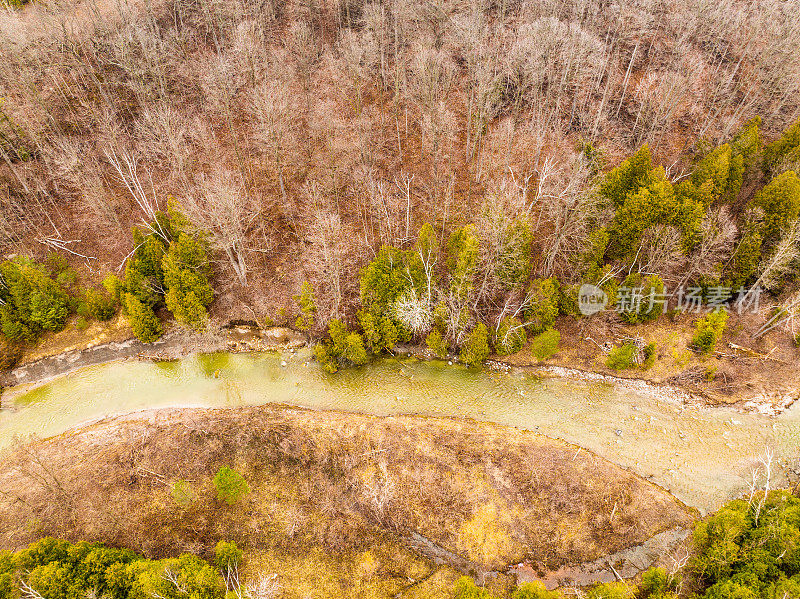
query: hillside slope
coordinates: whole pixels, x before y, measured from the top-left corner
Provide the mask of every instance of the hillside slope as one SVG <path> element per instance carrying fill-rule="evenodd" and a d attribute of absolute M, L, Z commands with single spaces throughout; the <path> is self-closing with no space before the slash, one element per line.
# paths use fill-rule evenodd
<path fill-rule="evenodd" d="M 536 224 L 538 276 L 568 272 L 575 252 L 585 248 L 586 223 L 571 221 L 589 208 L 578 196 L 590 185 L 591 172 L 581 158 L 578 143 L 592 143 L 616 163 L 646 142 L 673 179 L 689 172 L 692 152 L 728 140 L 746 120 L 760 114 L 767 138 L 774 138 L 798 117 L 800 78 L 798 15 L 791 2 L 699 1 L 484 2 L 327 0 L 323 1 L 69 1 L 36 4 L 0 14 L 0 98 L 0 252 L 42 255 L 54 248 L 81 266 L 88 278 L 117 269 L 131 251 L 130 226 L 145 222 L 173 196 L 196 225 L 211 234 L 216 262 L 214 314 L 237 319 L 274 315 L 306 279 L 315 285 L 322 322 L 357 307 L 357 271 L 383 244 L 408 245 L 423 222 L 432 222 L 442 242 L 453 228 L 495 209 L 511 218 L 527 214 Z"/>

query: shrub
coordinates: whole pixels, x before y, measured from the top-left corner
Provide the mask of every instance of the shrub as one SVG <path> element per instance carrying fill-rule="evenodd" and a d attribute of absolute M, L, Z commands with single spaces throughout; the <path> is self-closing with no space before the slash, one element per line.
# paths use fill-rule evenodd
<path fill-rule="evenodd" d="M 731 258 L 727 272 L 727 278 L 732 288 L 737 289 L 747 284 L 753 277 L 757 271 L 761 258 L 761 248 L 763 240 L 763 236 L 758 227 L 751 223 L 747 223 Z"/>
<path fill-rule="evenodd" d="M 300 314 L 295 321 L 295 327 L 302 331 L 308 331 L 314 326 L 315 318 L 315 314 L 317 310 L 315 297 L 313 292 L 313 288 L 309 282 L 302 282 L 300 294 L 295 297 L 300 309 Z"/>
<path fill-rule="evenodd" d="M 698 188 L 708 185 L 711 202 L 718 199 L 730 201 L 736 198 L 741 187 L 744 170 L 744 157 L 740 154 L 736 153 L 730 144 L 724 144 L 706 155 L 697 165 L 691 177 L 691 183 Z"/>
<path fill-rule="evenodd" d="M 361 271 L 360 278 L 361 299 L 362 305 L 365 311 L 377 316 L 388 315 L 397 299 L 410 288 L 422 289 L 425 281 L 425 272 L 419 254 L 413 251 L 403 251 L 391 246 L 383 246 L 379 251 L 377 256 Z"/>
<path fill-rule="evenodd" d="M 797 597 L 800 590 L 796 575 L 800 569 L 800 549 L 797 542 L 800 537 L 800 500 L 788 491 L 773 491 L 766 496 L 757 492 L 752 501 L 735 500 L 727 504 L 715 514 L 696 525 L 693 536 L 694 556 L 687 567 L 703 584 L 698 593 L 703 599 L 735 599 Z"/>
<path fill-rule="evenodd" d="M 86 290 L 85 301 L 87 316 L 99 321 L 106 321 L 110 319 L 114 316 L 115 312 L 114 298 L 96 289 L 90 288 Z"/>
<path fill-rule="evenodd" d="M 556 279 L 537 279 L 532 282 L 528 292 L 526 305 L 523 311 L 523 316 L 533 333 L 537 334 L 552 327 L 559 312 L 559 289 Z"/>
<path fill-rule="evenodd" d="M 89 323 L 85 317 L 81 316 L 79 316 L 75 323 L 75 327 L 80 331 L 84 331 L 89 327 Z"/>
<path fill-rule="evenodd" d="M 168 290 L 164 297 L 167 308 L 171 311 L 176 321 L 190 328 L 200 331 L 205 329 L 208 319 L 208 315 L 205 301 L 193 290 L 186 291 L 174 286 Z"/>
<path fill-rule="evenodd" d="M 531 352 L 538 360 L 545 360 L 553 356 L 557 351 L 558 345 L 560 341 L 560 333 L 555 329 L 550 329 L 533 338 L 530 346 Z"/>
<path fill-rule="evenodd" d="M 526 220 L 513 220 L 503 231 L 502 238 L 502 245 L 496 273 L 501 283 L 508 289 L 516 289 L 521 287 L 527 282 L 531 268 L 531 251 L 533 240 L 533 235 L 530 225 Z"/>
<path fill-rule="evenodd" d="M 363 339 L 359 333 L 349 331 L 346 325 L 337 318 L 329 322 L 329 340 L 318 343 L 314 349 L 315 357 L 324 369 L 331 373 L 336 373 L 342 364 L 349 364 L 360 365 L 366 363 L 368 359 Z"/>
<path fill-rule="evenodd" d="M 77 313 L 77 315 L 87 320 L 90 316 L 88 303 L 85 301 L 80 301 L 77 305 L 75 312 Z"/>
<path fill-rule="evenodd" d="M 694 347 L 702 353 L 707 355 L 712 353 L 716 347 L 718 341 L 724 332 L 729 315 L 728 311 L 722 310 L 715 310 L 696 322 L 696 331 L 691 342 Z"/>
<path fill-rule="evenodd" d="M 496 353 L 503 356 L 512 354 L 520 351 L 527 341 L 527 338 L 524 325 L 519 319 L 512 317 L 504 317 L 495 333 L 495 349 Z"/>
<path fill-rule="evenodd" d="M 448 240 L 448 267 L 451 279 L 451 290 L 457 297 L 466 298 L 474 286 L 474 277 L 477 269 L 479 250 L 479 241 L 475 233 L 475 226 L 470 224 L 453 232 Z"/>
<path fill-rule="evenodd" d="M 395 307 L 401 298 L 407 297 L 426 287 L 426 274 L 420 253 L 413 251 L 403 251 L 390 246 L 383 246 L 376 257 L 361 272 L 360 279 L 362 308 L 358 317 L 371 351 L 378 353 L 391 350 L 398 340 L 410 341 L 412 333 L 395 318 Z M 423 227 L 422 236 L 431 229 Z"/>
<path fill-rule="evenodd" d="M 576 284 L 560 285 L 558 300 L 558 310 L 560 314 L 578 316 L 580 315 L 579 304 L 579 296 L 580 286 Z"/>
<path fill-rule="evenodd" d="M 171 494 L 175 502 L 182 507 L 186 507 L 192 503 L 195 500 L 196 496 L 189 482 L 181 479 L 174 483 L 171 490 Z"/>
<path fill-rule="evenodd" d="M 56 277 L 60 274 L 70 269 L 68 260 L 61 254 L 55 251 L 49 251 L 45 257 L 43 264 L 51 276 Z M 73 271 L 73 275 L 77 278 L 77 274 Z M 73 284 L 75 281 L 73 278 Z"/>
<path fill-rule="evenodd" d="M 662 594 L 668 590 L 668 579 L 666 571 L 662 568 L 656 567 L 652 567 L 642 574 L 641 589 L 646 596 L 656 595 L 657 596 Z"/>
<path fill-rule="evenodd" d="M 453 595 L 453 599 L 499 599 L 492 592 L 485 588 L 477 586 L 472 578 L 463 576 L 456 582 Z M 511 599 L 562 599 L 563 595 L 557 591 L 548 591 L 542 582 L 536 581 L 535 582 L 523 583 L 511 593 Z"/>
<path fill-rule="evenodd" d="M 760 132 L 760 127 L 762 123 L 761 117 L 756 116 L 745 123 L 736 134 L 731 143 L 734 154 L 743 156 L 743 165 L 746 170 L 755 164 L 761 151 L 762 143 Z"/>
<path fill-rule="evenodd" d="M 606 360 L 606 366 L 615 370 L 622 370 L 632 368 L 636 365 L 635 362 L 636 346 L 632 343 L 627 343 L 621 346 L 613 348 L 609 353 Z"/>
<path fill-rule="evenodd" d="M 103 280 L 102 285 L 111 297 L 114 302 L 118 305 L 122 305 L 122 296 L 124 292 L 124 284 L 122 280 L 113 273 L 107 275 Z"/>
<path fill-rule="evenodd" d="M 465 576 L 463 576 L 456 582 L 453 595 L 453 599 L 494 599 L 492 595 L 487 589 L 477 586 L 472 578 Z"/>
<path fill-rule="evenodd" d="M 771 244 L 777 241 L 789 224 L 797 220 L 800 215 L 800 180 L 794 171 L 787 171 L 776 177 L 757 193 L 751 202 L 751 206 L 763 209 L 764 220 L 763 236 L 766 242 Z"/>
<path fill-rule="evenodd" d="M 447 343 L 443 336 L 438 329 L 434 329 L 426 338 L 426 344 L 432 353 L 442 359 L 446 358 L 449 352 L 449 348 Z"/>
<path fill-rule="evenodd" d="M 58 331 L 64 328 L 69 312 L 69 299 L 67 293 L 48 275 L 43 266 L 27 258 L 20 257 L 0 263 L 0 327 L 4 336 L 10 341 L 33 341 L 44 331 Z"/>
<path fill-rule="evenodd" d="M 242 475 L 229 467 L 223 466 L 218 471 L 213 479 L 213 484 L 216 490 L 219 499 L 226 502 L 228 505 L 232 505 L 247 495 L 250 491 L 250 487 Z"/>
<path fill-rule="evenodd" d="M 373 353 L 390 352 L 399 339 L 399 326 L 388 316 L 377 316 L 367 312 L 359 311 L 358 317 L 368 347 Z"/>
<path fill-rule="evenodd" d="M 580 257 L 580 262 L 583 275 L 591 279 L 595 278 L 597 274 L 602 268 L 604 258 L 608 245 L 610 237 L 607 229 L 605 227 L 592 231 L 588 236 L 588 248 Z"/>
<path fill-rule="evenodd" d="M 153 315 L 158 307 L 165 305 L 180 324 L 199 330 L 203 329 L 207 321 L 207 308 L 213 299 L 213 290 L 209 282 L 210 269 L 205 241 L 201 236 L 192 235 L 182 230 L 187 221 L 180 214 L 170 209 L 167 213 L 157 212 L 155 222 L 148 226 L 151 232 L 146 235 L 135 227 L 132 232 L 135 250 L 126 264 L 124 282 L 113 275 L 108 275 L 102 284 L 115 301 L 121 301 L 124 311 L 128 313 L 129 295 L 133 296 L 142 304 L 150 308 Z M 149 326 L 152 338 L 154 327 Z M 142 310 L 136 305 L 137 312 Z"/>
<path fill-rule="evenodd" d="M 183 554 L 178 558 L 166 559 L 155 562 L 138 562 L 125 570 L 126 577 L 136 576 L 132 593 L 120 596 L 141 599 L 149 597 L 162 597 L 166 599 L 177 599 L 188 597 L 194 599 L 211 599 L 224 597 L 225 591 L 225 584 L 220 574 L 214 567 L 195 555 Z M 180 587 L 170 580 L 172 576 L 179 581 Z"/>
<path fill-rule="evenodd" d="M 799 121 L 787 129 L 779 139 L 765 147 L 764 152 L 764 165 L 765 171 L 772 172 L 779 168 L 782 163 L 787 162 L 800 161 L 800 121 Z"/>
<path fill-rule="evenodd" d="M 625 582 L 614 582 L 595 585 L 586 594 L 587 599 L 634 599 L 635 595 L 635 587 Z"/>
<path fill-rule="evenodd" d="M 125 313 L 136 338 L 146 343 L 150 343 L 160 338 L 163 333 L 163 329 L 160 321 L 153 310 L 151 306 L 140 301 L 138 297 L 130 293 L 126 293 L 123 298 Z"/>
<path fill-rule="evenodd" d="M 644 347 L 643 352 L 643 361 L 641 367 L 646 370 L 652 367 L 655 362 L 657 355 L 657 347 L 655 343 L 651 342 Z"/>
<path fill-rule="evenodd" d="M 124 287 L 126 292 L 135 295 L 141 302 L 154 307 L 162 301 L 162 296 L 156 291 L 165 289 L 162 264 L 166 251 L 165 241 L 153 233 L 145 236 L 135 227 L 132 232 L 135 251 L 129 259 L 125 267 Z"/>
<path fill-rule="evenodd" d="M 162 260 L 163 281 L 166 290 L 165 297 L 166 307 L 171 311 L 178 322 L 196 330 L 204 329 L 207 318 L 206 308 L 213 300 L 213 291 L 208 279 L 209 271 L 206 249 L 199 239 L 180 232 L 176 241 L 172 242 Z"/>
<path fill-rule="evenodd" d="M 643 186 L 648 184 L 652 170 L 652 159 L 649 149 L 646 144 L 632 156 L 624 161 L 620 165 L 609 172 L 600 186 L 600 194 L 613 202 L 614 206 L 621 207 L 630 193 Z"/>
<path fill-rule="evenodd" d="M 80 542 L 73 544 L 64 541 L 46 537 L 13 554 L 9 552 L 0 552 L 0 598 L 10 599 L 18 596 L 19 580 L 24 580 L 31 590 L 26 595 L 50 599 L 71 599 L 96 596 L 112 599 L 156 597 L 167 599 L 190 597 L 197 599 L 221 598 L 225 592 L 225 585 L 220 573 L 209 564 L 197 556 L 185 554 L 177 558 L 158 560 L 149 560 L 129 550 L 110 548 L 98 543 Z M 170 577 L 179 582 L 172 583 Z"/>
<path fill-rule="evenodd" d="M 645 277 L 638 273 L 631 273 L 618 288 L 618 304 L 621 320 L 632 324 L 648 322 L 656 319 L 662 314 L 664 306 L 664 283 L 658 275 L 652 275 Z M 624 296 L 623 289 L 627 292 Z"/>
<path fill-rule="evenodd" d="M 76 285 L 78 277 L 76 271 L 71 268 L 67 268 L 56 275 L 55 279 L 58 284 L 62 289 L 67 290 L 74 289 Z"/>
<path fill-rule="evenodd" d="M 539 581 L 533 581 L 535 582 L 524 583 L 517 588 L 512 595 L 512 599 L 562 599 L 562 594 L 557 591 L 548 591 L 543 583 Z"/>
<path fill-rule="evenodd" d="M 645 178 L 647 183 L 631 189 L 617 209 L 613 219 L 608 228 L 610 240 L 607 252 L 608 257 L 612 259 L 633 258 L 638 250 L 643 233 L 649 228 L 655 225 L 673 226 L 681 232 L 684 250 L 688 252 L 701 237 L 702 229 L 702 221 L 706 213 L 705 205 L 710 199 L 698 194 L 693 184 L 680 186 L 676 189 L 666 178 L 662 169 L 655 169 Z"/>
<path fill-rule="evenodd" d="M 366 363 L 368 359 L 363 339 L 360 334 L 351 331 L 347 336 L 345 341 L 344 350 L 341 355 L 344 360 L 348 361 L 354 365 L 362 365 Z"/>
<path fill-rule="evenodd" d="M 16 588 L 14 555 L 9 551 L 0 551 L 0 598 L 5 599 L 9 599 L 13 597 Z"/>
<path fill-rule="evenodd" d="M 609 226 L 610 242 L 608 249 L 608 256 L 612 259 L 624 258 L 636 251 L 642 235 L 646 229 L 658 223 L 658 215 L 661 207 L 675 204 L 675 197 L 673 187 L 666 181 L 660 181 L 648 187 L 642 187 L 631 193 L 617 209 L 614 218 Z"/>
<path fill-rule="evenodd" d="M 243 554 L 234 542 L 219 541 L 215 547 L 215 564 L 218 569 L 224 573 L 235 571 L 241 565 Z"/>
<path fill-rule="evenodd" d="M 321 342 L 314 345 L 314 354 L 315 358 L 326 372 L 333 373 L 337 372 L 339 367 L 336 357 L 331 354 L 331 345 Z"/>
<path fill-rule="evenodd" d="M 469 366 L 478 366 L 488 357 L 489 353 L 488 332 L 487 328 L 483 323 L 479 323 L 470 333 L 461 348 L 460 357 L 461 361 Z"/>

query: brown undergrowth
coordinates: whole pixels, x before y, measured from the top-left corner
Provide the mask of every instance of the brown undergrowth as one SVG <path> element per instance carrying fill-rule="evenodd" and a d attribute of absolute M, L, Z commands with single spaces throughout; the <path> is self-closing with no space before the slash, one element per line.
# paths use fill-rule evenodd
<path fill-rule="evenodd" d="M 291 596 L 302 596 L 302 588 L 315 589 L 325 596 L 385 596 L 431 576 L 446 588 L 456 572 L 439 568 L 409 550 L 407 535 L 416 532 L 484 569 L 500 569 L 526 559 L 545 569 L 590 560 L 639 543 L 663 530 L 692 522 L 693 513 L 663 490 L 594 455 L 563 442 L 510 428 L 459 420 L 406 417 L 383 418 L 273 406 L 228 410 L 170 409 L 113 419 L 48 440 L 31 442 L 7 451 L 0 470 L 0 548 L 15 549 L 43 535 L 102 541 L 159 557 L 190 551 L 206 556 L 220 539 L 233 540 L 246 550 L 252 568 L 278 572 Z M 218 500 L 212 482 L 215 472 L 226 464 L 246 477 L 252 492 L 232 506 Z"/>
<path fill-rule="evenodd" d="M 653 322 L 628 326 L 612 313 L 588 318 L 559 317 L 555 325 L 561 335 L 557 354 L 544 361 L 537 359 L 527 346 L 516 354 L 497 358 L 503 362 L 515 366 L 557 366 L 622 378 L 643 379 L 658 385 L 667 385 L 704 398 L 711 405 L 739 404 L 748 409 L 761 405 L 769 413 L 782 411 L 800 395 L 797 379 L 797 347 L 785 330 L 776 329 L 756 337 L 757 333 L 768 317 L 764 309 L 762 314 L 732 314 L 727 328 L 714 352 L 706 356 L 693 350 L 692 340 L 700 314 L 689 314 L 670 317 L 664 316 Z M 614 370 L 607 365 L 608 349 L 635 338 L 641 338 L 644 343 L 655 343 L 656 355 L 653 365 L 647 369 L 635 367 L 623 370 Z"/>

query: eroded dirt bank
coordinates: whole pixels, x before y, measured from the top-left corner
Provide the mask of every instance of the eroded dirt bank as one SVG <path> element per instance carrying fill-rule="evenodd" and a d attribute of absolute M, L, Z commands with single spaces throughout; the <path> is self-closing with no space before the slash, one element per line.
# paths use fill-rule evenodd
<path fill-rule="evenodd" d="M 177 327 L 172 328 L 160 339 L 150 344 L 131 338 L 72 349 L 26 361 L 6 372 L 0 372 L 0 387 L 12 387 L 20 385 L 38 385 L 81 368 L 122 359 L 138 358 L 152 360 L 173 360 L 182 358 L 194 353 L 268 351 L 295 349 L 306 344 L 306 338 L 299 333 L 285 327 L 275 327 L 264 329 L 232 326 L 200 333 Z"/>
<path fill-rule="evenodd" d="M 587 451 L 532 433 L 495 425 L 439 418 L 375 417 L 274 406 L 230 410 L 164 409 L 116 418 L 7 451 L 0 470 L 0 547 L 13 549 L 45 534 L 73 539 L 88 538 L 130 547 L 153 557 L 188 549 L 205 554 L 222 538 L 234 540 L 262 561 L 308 559 L 314 555 L 340 555 L 335 570 L 347 571 L 354 557 L 365 551 L 396 552 L 398 565 L 421 559 L 406 541 L 415 533 L 484 570 L 505 570 L 521 561 L 542 575 L 568 564 L 588 562 L 645 542 L 658 533 L 691 524 L 695 514 L 662 489 Z M 241 471 L 253 490 L 233 506 L 218 501 L 211 479 L 223 464 Z M 183 480 L 189 492 L 176 495 L 176 482 Z"/>

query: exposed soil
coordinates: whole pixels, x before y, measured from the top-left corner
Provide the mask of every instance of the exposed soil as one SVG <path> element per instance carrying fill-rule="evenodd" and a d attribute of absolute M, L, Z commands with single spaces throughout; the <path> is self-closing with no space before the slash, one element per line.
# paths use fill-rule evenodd
<path fill-rule="evenodd" d="M 641 545 L 625 549 L 594 561 L 572 566 L 566 566 L 543 574 L 534 570 L 529 564 L 519 564 L 510 570 L 516 575 L 518 583 L 541 580 L 548 589 L 566 586 L 588 586 L 597 582 L 608 583 L 616 580 L 633 578 L 653 565 L 670 567 L 674 567 L 676 562 L 689 551 L 690 531 L 680 526 L 658 534 Z"/>

